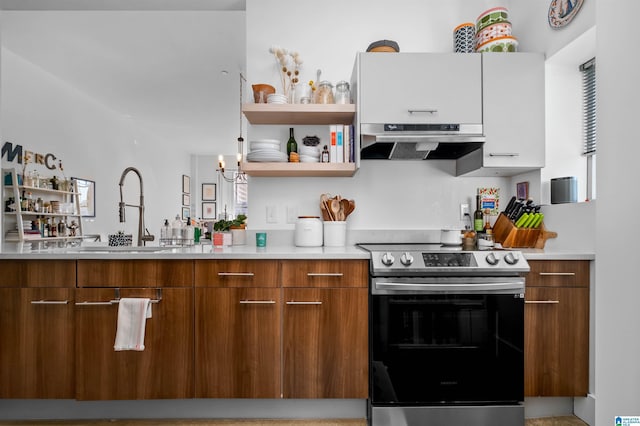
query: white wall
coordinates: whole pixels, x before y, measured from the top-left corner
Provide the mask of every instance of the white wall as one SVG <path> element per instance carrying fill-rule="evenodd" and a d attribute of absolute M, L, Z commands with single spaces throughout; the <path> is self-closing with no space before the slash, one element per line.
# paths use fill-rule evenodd
<path fill-rule="evenodd" d="M 526 51 L 542 52 L 549 58 L 570 43 L 577 37 L 591 28 L 595 23 L 596 0 L 585 0 L 579 12 L 568 25 L 560 29 L 553 29 L 548 24 L 548 12 L 551 1 L 511 0 L 509 6 L 509 19 L 512 23 L 514 35 L 519 38 L 519 50 Z"/>
<path fill-rule="evenodd" d="M 620 212 L 620 205 L 625 206 L 625 211 L 635 211 L 640 207 L 634 186 L 640 181 L 638 162 L 640 156 L 640 144 L 634 130 L 640 114 L 640 84 L 638 80 L 638 58 L 635 25 L 640 12 L 640 1 L 626 0 L 612 4 L 606 1 L 596 2 L 596 12 L 598 33 L 597 45 L 598 165 L 596 228 L 596 377 L 596 425 L 614 425 L 614 416 L 623 415 L 640 416 L 640 364 L 637 357 L 640 352 L 638 305 L 640 298 L 637 254 L 633 247 L 634 229 L 633 218 L 627 219 Z"/>
<path fill-rule="evenodd" d="M 52 153 L 63 161 L 67 175 L 96 181 L 96 217 L 85 219 L 83 223 L 85 233 L 110 233 L 122 230 L 137 235 L 137 209 L 127 208 L 127 222 L 121 225 L 118 220 L 119 182 L 122 171 L 129 166 L 134 166 L 140 170 L 144 180 L 146 224 L 152 234 L 158 234 L 163 218 L 172 217 L 181 210 L 181 174 L 189 174 L 189 156 L 171 143 L 138 127 L 135 122 L 101 105 L 75 89 L 3 48 L 2 53 L 2 103 L 0 110 L 3 126 L 2 141 L 8 141 L 38 153 Z M 129 174 L 124 183 L 124 198 L 127 203 L 138 204 L 139 187 L 135 174 Z M 40 174 L 52 176 L 52 172 L 41 167 Z M 3 167 L 19 166 L 3 159 Z M 26 171 L 33 170 L 31 164 Z"/>

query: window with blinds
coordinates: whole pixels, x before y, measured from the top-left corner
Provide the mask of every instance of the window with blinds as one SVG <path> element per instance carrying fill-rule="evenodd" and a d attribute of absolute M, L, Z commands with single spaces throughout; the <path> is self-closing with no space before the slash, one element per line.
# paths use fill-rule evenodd
<path fill-rule="evenodd" d="M 579 66 L 582 75 L 583 97 L 583 117 L 584 143 L 583 154 L 590 156 L 596 154 L 596 62 L 594 58 Z"/>

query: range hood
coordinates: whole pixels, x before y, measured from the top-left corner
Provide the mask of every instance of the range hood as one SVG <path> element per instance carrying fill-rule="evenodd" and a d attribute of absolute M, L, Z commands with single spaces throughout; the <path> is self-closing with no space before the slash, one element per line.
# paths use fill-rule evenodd
<path fill-rule="evenodd" d="M 454 123 L 440 124 L 397 124 L 361 124 L 360 130 L 361 138 L 361 159 L 386 159 L 409 160 L 442 159 L 456 159 L 482 147 L 485 140 L 482 124 L 458 124 Z"/>

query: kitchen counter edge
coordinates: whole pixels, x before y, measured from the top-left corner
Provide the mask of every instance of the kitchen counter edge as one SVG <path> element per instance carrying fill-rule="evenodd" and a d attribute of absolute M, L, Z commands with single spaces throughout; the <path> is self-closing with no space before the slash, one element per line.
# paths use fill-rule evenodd
<path fill-rule="evenodd" d="M 71 260 L 94 259 L 111 259 L 115 260 L 128 259 L 150 259 L 161 260 L 184 259 L 365 259 L 369 259 L 369 253 L 355 246 L 337 247 L 305 247 L 283 246 L 271 246 L 264 248 L 260 248 L 253 246 L 232 246 L 220 248 L 209 246 L 195 246 L 183 248 L 158 248 L 158 251 L 140 251 L 136 252 L 134 247 L 131 251 L 115 252 L 106 250 L 85 251 L 75 248 L 25 249 L 4 247 L 0 255 L 0 260 L 23 259 L 67 259 Z"/>
<path fill-rule="evenodd" d="M 298 247 L 287 245 L 260 248 L 253 246 L 232 246 L 219 248 L 215 247 L 198 245 L 193 247 L 179 248 L 162 248 L 158 247 L 158 251 L 144 252 L 135 252 L 133 247 L 132 251 L 116 252 L 109 251 L 106 247 L 104 251 L 83 251 L 77 248 L 55 248 L 33 249 L 18 246 L 12 247 L 4 247 L 0 253 L 0 259 L 156 259 L 160 260 L 181 259 L 369 259 L 370 256 L 368 252 L 356 246 L 334 247 Z M 595 260 L 595 253 L 587 251 L 573 250 L 557 250 L 519 249 L 527 260 Z"/>
<path fill-rule="evenodd" d="M 576 250 L 553 250 L 531 249 L 520 249 L 527 260 L 587 260 L 591 261 L 595 260 L 595 253 L 593 252 Z"/>

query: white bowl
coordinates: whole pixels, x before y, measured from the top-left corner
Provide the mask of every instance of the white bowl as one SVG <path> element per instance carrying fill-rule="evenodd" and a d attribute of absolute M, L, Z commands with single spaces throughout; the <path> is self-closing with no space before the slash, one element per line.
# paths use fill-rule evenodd
<path fill-rule="evenodd" d="M 280 104 L 287 103 L 287 98 L 285 95 L 281 94 L 271 94 L 267 96 L 267 103 L 275 103 Z"/>
<path fill-rule="evenodd" d="M 314 157 L 319 157 L 320 155 L 320 149 L 317 147 L 311 147 L 303 145 L 298 147 L 298 150 L 301 155 L 304 155 Z"/>
<path fill-rule="evenodd" d="M 252 151 L 264 149 L 268 149 L 279 150 L 280 148 L 280 141 L 274 140 L 257 140 L 255 141 L 251 141 L 250 144 L 250 150 Z"/>

